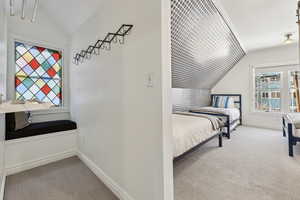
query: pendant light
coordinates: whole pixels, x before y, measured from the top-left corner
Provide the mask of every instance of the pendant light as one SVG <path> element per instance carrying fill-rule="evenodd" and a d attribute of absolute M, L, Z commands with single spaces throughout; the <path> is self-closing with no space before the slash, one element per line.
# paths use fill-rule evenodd
<path fill-rule="evenodd" d="M 14 10 L 14 0 L 10 0 L 9 7 L 10 5 L 10 16 L 14 16 L 15 15 Z"/>
<path fill-rule="evenodd" d="M 31 0 L 34 1 L 33 10 L 32 16 L 30 21 L 32 22 L 32 23 L 36 21 L 37 13 L 38 12 L 39 0 Z M 21 0 L 21 18 L 23 21 L 26 17 L 26 12 L 27 0 Z M 15 16 L 15 0 L 9 0 L 9 4 L 10 16 Z"/>
<path fill-rule="evenodd" d="M 22 6 L 21 10 L 22 8 L 21 15 L 21 19 L 23 19 L 24 21 L 25 17 L 25 8 L 26 0 L 22 0 Z"/>
<path fill-rule="evenodd" d="M 33 9 L 33 13 L 32 17 L 31 22 L 35 22 L 36 18 L 37 12 L 39 1 L 40 0 L 35 0 L 34 8 Z"/>

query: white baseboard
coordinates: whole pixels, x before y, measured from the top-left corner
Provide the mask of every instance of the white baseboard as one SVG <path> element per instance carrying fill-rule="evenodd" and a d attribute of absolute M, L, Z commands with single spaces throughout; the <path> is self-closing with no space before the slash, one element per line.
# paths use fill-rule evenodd
<path fill-rule="evenodd" d="M 9 175 L 34 168 L 43 165 L 76 155 L 77 153 L 77 130 L 73 131 L 69 131 L 61 132 L 50 134 L 24 138 L 15 140 L 5 141 L 5 162 L 4 160 L 5 170 L 6 174 Z"/>
<path fill-rule="evenodd" d="M 0 188 L 0 200 L 3 200 L 4 196 L 4 192 L 6 176 L 14 174 L 31 169 L 37 167 L 41 166 L 54 162 L 70 157 L 75 156 L 77 155 L 80 159 L 102 182 L 121 200 L 135 200 L 123 189 L 113 180 L 101 169 L 91 160 L 86 156 L 82 153 L 77 151 L 77 149 L 73 149 L 73 150 L 68 151 L 57 154 L 54 154 L 43 158 L 30 161 L 21 163 L 17 165 L 8 167 L 5 169 L 5 173 L 3 178 L 2 180 L 2 184 Z"/>
<path fill-rule="evenodd" d="M 54 162 L 67 158 L 74 156 L 76 156 L 77 150 L 78 149 L 74 149 L 67 151 L 51 155 L 38 159 L 24 162 L 13 166 L 9 166 L 5 168 L 5 173 L 6 175 L 10 175 L 18 173 L 24 171 L 41 166 Z"/>
<path fill-rule="evenodd" d="M 0 192 L 0 200 L 4 200 L 4 192 L 5 188 L 6 176 L 4 173 L 3 176 L 1 183 Z"/>
<path fill-rule="evenodd" d="M 81 152 L 77 152 L 77 154 L 78 156 L 85 165 L 101 180 L 120 200 L 134 200 L 130 195 L 113 180 L 101 169 L 91 160 Z"/>
<path fill-rule="evenodd" d="M 76 143 L 76 139 L 78 135 L 74 132 L 68 132 L 49 136 L 39 136 L 32 138 L 27 138 L 13 141 L 5 142 L 5 149 L 10 151 L 6 152 L 5 161 L 6 165 L 4 171 L 4 176 L 2 180 L 2 184 L 0 187 L 0 200 L 3 200 L 4 193 L 5 181 L 6 176 L 14 174 L 51 163 L 70 157 L 77 155 L 81 160 L 110 190 L 121 200 L 135 200 L 127 192 L 100 168 L 94 162 L 81 152 L 79 152 Z M 15 152 L 23 152 L 22 156 Z"/>

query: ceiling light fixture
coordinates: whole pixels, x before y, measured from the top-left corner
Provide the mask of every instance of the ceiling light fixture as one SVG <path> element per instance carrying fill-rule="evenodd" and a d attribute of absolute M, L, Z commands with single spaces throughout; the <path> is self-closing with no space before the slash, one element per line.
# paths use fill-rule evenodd
<path fill-rule="evenodd" d="M 9 3 L 10 7 L 10 16 L 14 16 L 15 15 L 14 10 L 14 0 L 10 0 L 10 5 Z"/>
<path fill-rule="evenodd" d="M 26 0 L 22 0 L 22 10 L 21 19 L 23 19 L 24 21 L 25 17 L 25 8 Z"/>
<path fill-rule="evenodd" d="M 36 18 L 37 12 L 39 1 L 40 0 L 35 0 L 34 8 L 32 17 L 31 22 L 35 22 Z"/>
<path fill-rule="evenodd" d="M 288 33 L 286 34 L 285 35 L 286 39 L 284 40 L 284 44 L 290 44 L 296 41 L 293 39 L 292 40 L 293 33 Z"/>

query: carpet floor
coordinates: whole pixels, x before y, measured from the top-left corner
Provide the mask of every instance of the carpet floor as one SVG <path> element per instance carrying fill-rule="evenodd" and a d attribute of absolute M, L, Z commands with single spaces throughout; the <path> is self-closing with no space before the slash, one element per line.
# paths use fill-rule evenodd
<path fill-rule="evenodd" d="M 5 188 L 5 195 L 4 200 L 118 200 L 113 194 L 90 170 L 76 157 L 72 157 L 67 159 L 36 168 L 7 177 Z"/>
<path fill-rule="evenodd" d="M 263 129 L 244 127 L 239 127 L 232 135 L 232 140 L 224 139 L 224 145 L 222 149 L 217 147 L 218 141 L 216 139 L 197 149 L 174 163 L 174 172 L 175 200 L 271 200 L 300 200 L 300 144 L 294 147 L 295 158 L 288 157 L 288 151 L 287 138 L 282 138 L 282 132 Z"/>

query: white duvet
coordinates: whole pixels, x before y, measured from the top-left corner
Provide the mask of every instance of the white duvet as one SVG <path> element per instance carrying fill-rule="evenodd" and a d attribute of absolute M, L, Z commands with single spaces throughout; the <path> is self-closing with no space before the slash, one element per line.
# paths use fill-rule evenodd
<path fill-rule="evenodd" d="M 205 110 L 209 111 L 218 112 L 224 114 L 229 115 L 230 119 L 230 123 L 235 120 L 240 118 L 240 113 L 239 109 L 235 108 L 224 108 L 208 107 L 201 107 L 201 111 L 202 109 Z"/>
<path fill-rule="evenodd" d="M 173 154 L 174 158 L 179 156 L 196 146 L 207 139 L 208 139 L 219 132 L 218 131 L 214 131 L 211 123 L 208 119 L 195 116 L 191 116 L 176 114 L 172 114 L 173 132 L 173 139 L 174 137 L 173 146 Z"/>

